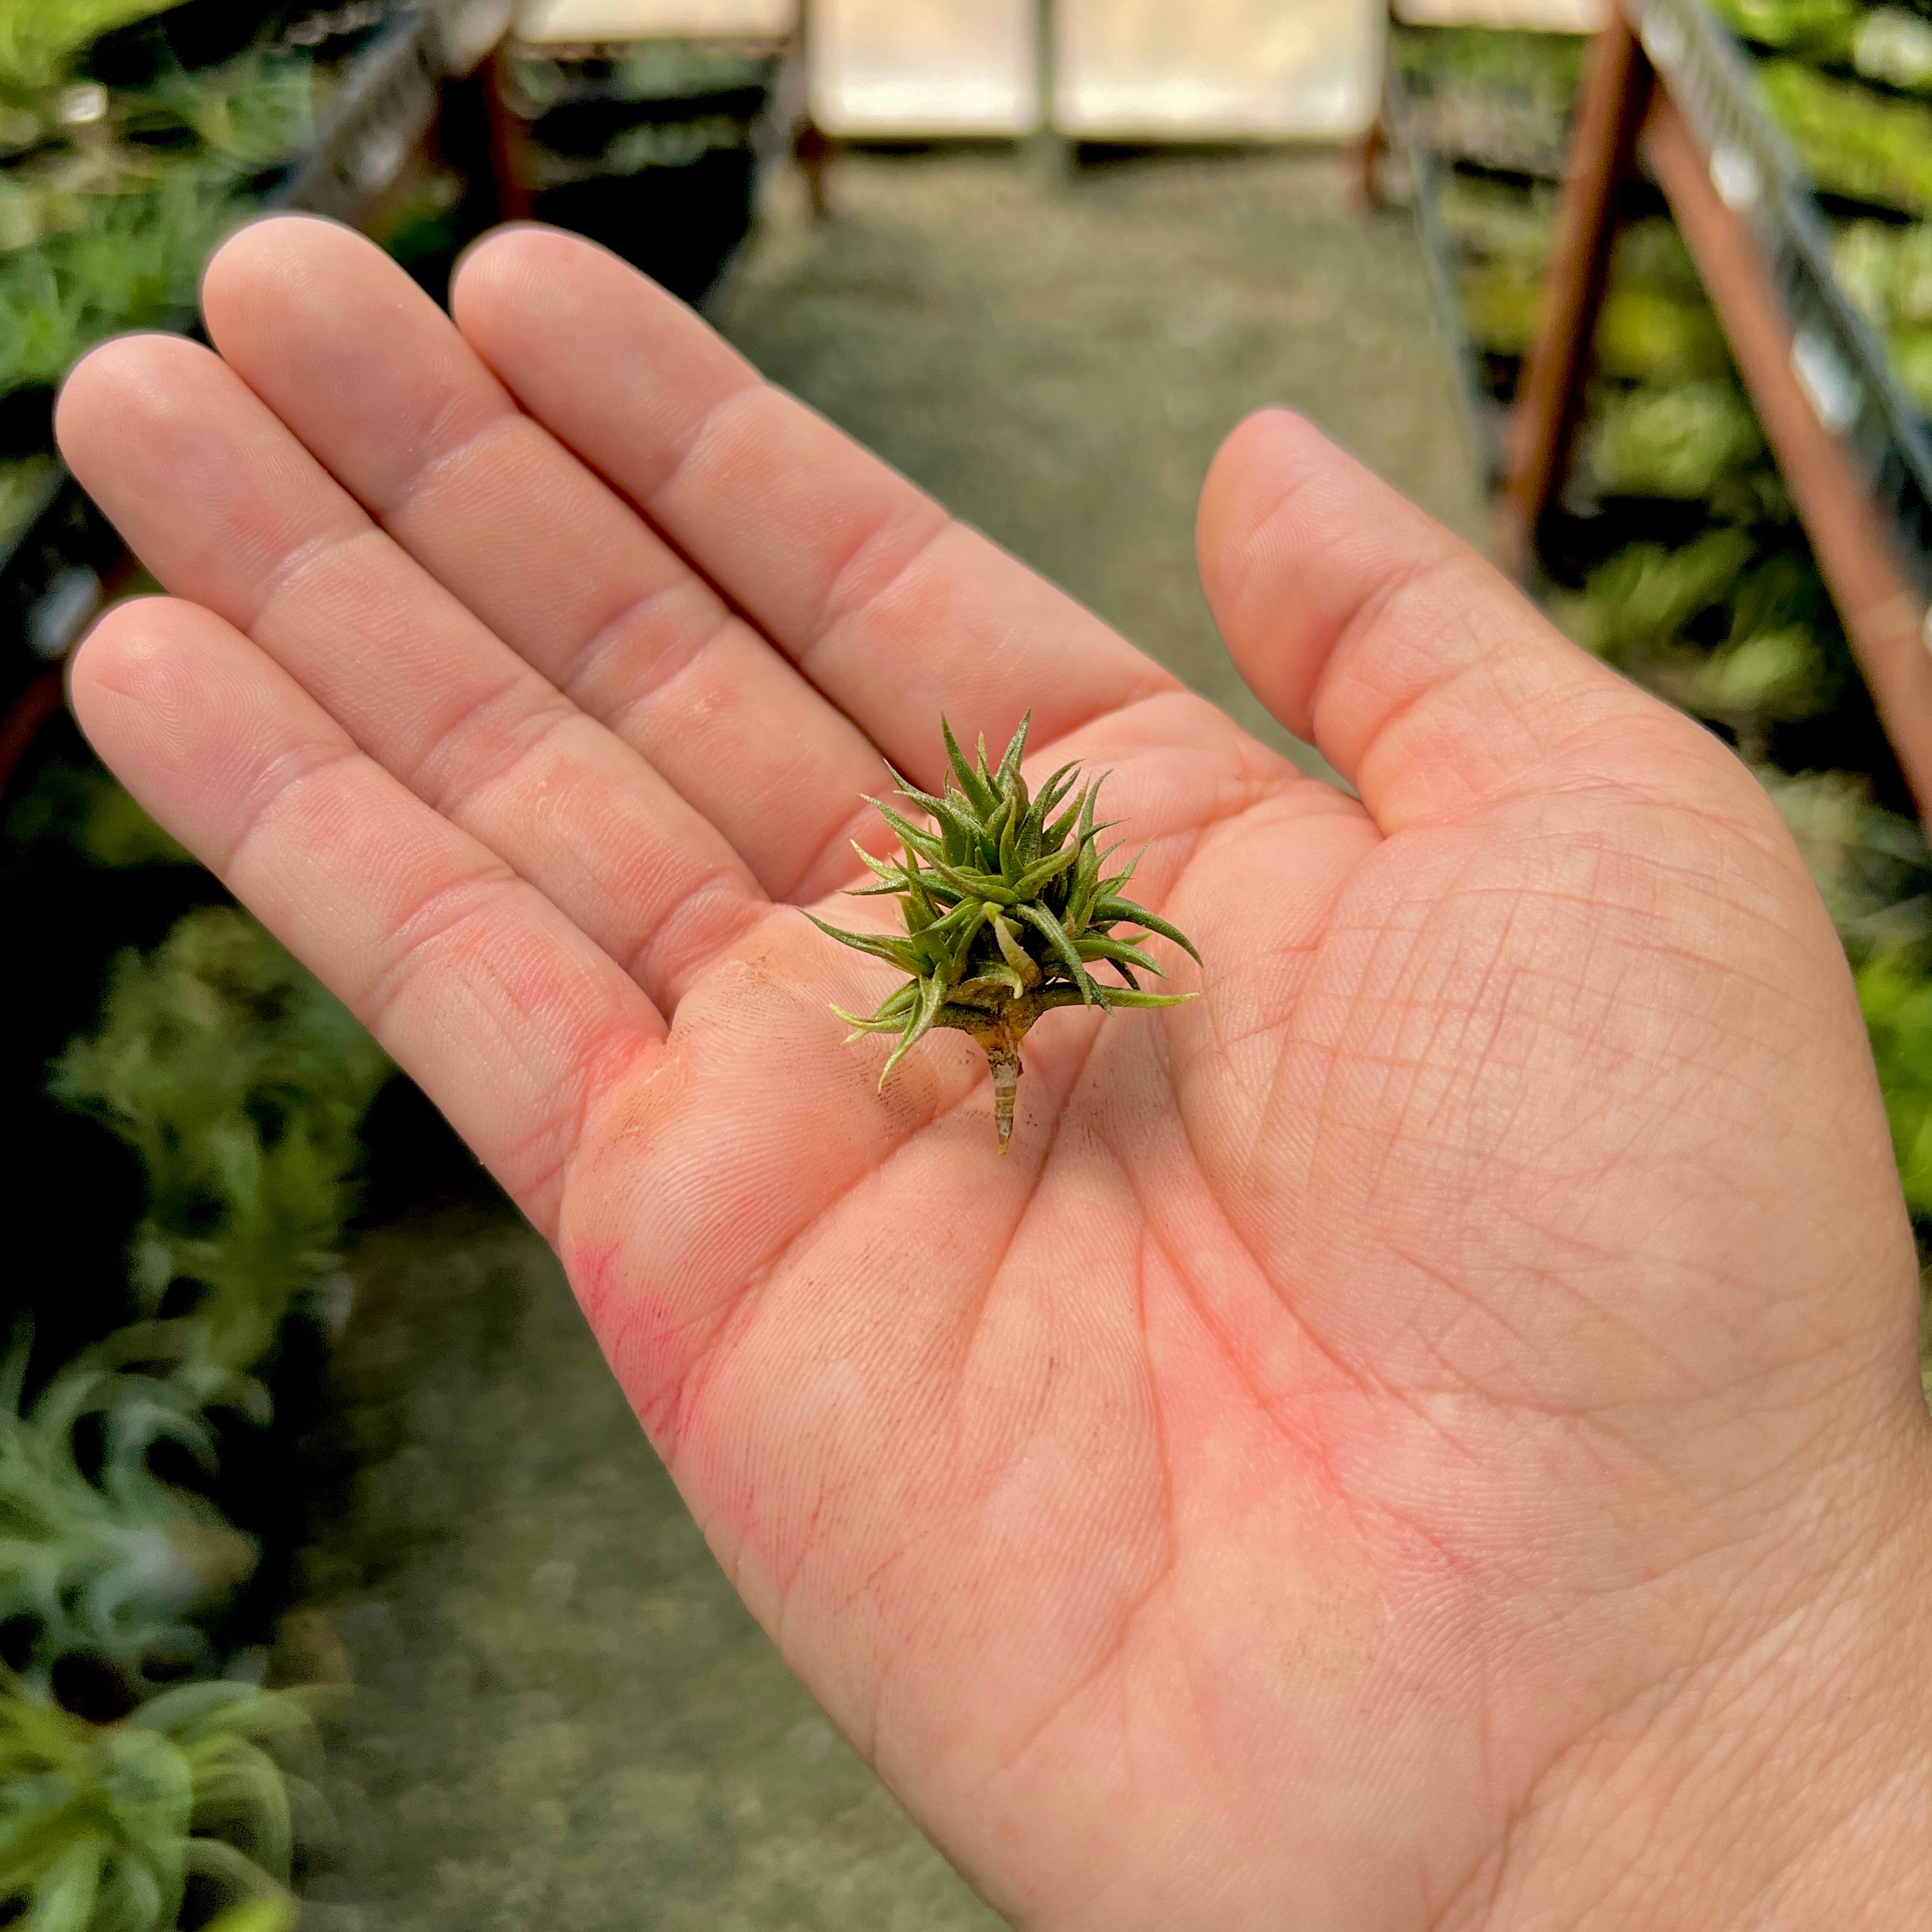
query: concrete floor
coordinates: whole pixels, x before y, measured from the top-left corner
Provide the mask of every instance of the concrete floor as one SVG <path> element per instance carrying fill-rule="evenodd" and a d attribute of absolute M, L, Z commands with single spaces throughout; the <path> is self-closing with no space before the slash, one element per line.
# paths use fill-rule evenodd
<path fill-rule="evenodd" d="M 508 1214 L 434 1223 L 373 1239 L 358 1262 L 358 1310 L 337 1358 L 347 1448 L 357 1468 L 348 1514 L 311 1556 L 310 1594 L 332 1612 L 322 1652 L 338 1643 L 356 1691 L 331 1725 L 321 1783 L 332 1816 L 304 1932 L 974 1932 L 1000 1924 L 934 1851 L 812 1703 L 730 1591 L 606 1370 L 547 1248 Z"/>
<path fill-rule="evenodd" d="M 1358 218 L 1339 159 L 1324 152 L 1132 155 L 1072 169 L 1050 150 L 842 158 L 830 176 L 834 221 L 818 230 L 783 208 L 736 274 L 718 315 L 727 333 L 767 373 L 894 463 L 954 511 L 1053 579 L 1261 734 L 1284 741 L 1227 660 L 1199 589 L 1193 554 L 1193 508 L 1220 441 L 1252 409 L 1293 405 L 1453 528 L 1480 541 L 1484 512 L 1461 426 L 1449 359 L 1431 329 L 1420 254 L 1405 213 Z"/>
<path fill-rule="evenodd" d="M 819 1715 L 730 1594 L 629 1415 L 542 1246 L 507 1215 L 399 1229 L 370 1241 L 358 1261 L 358 1305 L 338 1354 L 342 1429 L 355 1471 L 343 1513 L 310 1555 L 309 1598 L 329 1613 L 303 1626 L 316 1662 L 333 1654 L 359 1688 L 333 1724 L 323 1781 L 336 1826 L 310 1887 L 312 1932 L 770 1932 L 815 1927 L 952 1932 L 997 1925 Z M 832 175 L 836 219 L 814 230 L 787 202 L 752 247 L 718 313 L 726 329 L 764 368 L 1244 717 L 1267 730 L 1215 640 L 1191 562 L 1192 503 L 1215 444 L 1243 412 L 1265 401 L 1295 403 L 1451 524 L 1474 532 L 1480 509 L 1444 357 L 1430 332 L 1420 260 L 1401 218 L 1354 219 L 1333 158 L 1301 154 L 1125 158 L 1071 172 L 1047 156 L 955 153 L 841 160 Z"/>

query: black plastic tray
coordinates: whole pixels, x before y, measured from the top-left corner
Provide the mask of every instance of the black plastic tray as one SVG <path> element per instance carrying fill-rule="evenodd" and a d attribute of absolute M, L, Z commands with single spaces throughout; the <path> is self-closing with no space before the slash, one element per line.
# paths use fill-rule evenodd
<path fill-rule="evenodd" d="M 432 14 L 412 10 L 403 15 L 353 57 L 311 147 L 272 184 L 256 204 L 259 212 L 298 211 L 342 218 L 394 181 L 436 113 L 441 74 L 438 27 Z M 51 518 L 66 514 L 70 494 L 79 488 L 58 467 L 49 482 L 40 513 L 20 528 L 0 556 L 0 578 L 17 557 L 30 551 L 35 534 Z M 191 333 L 199 318 L 186 310 L 171 320 L 176 332 Z"/>

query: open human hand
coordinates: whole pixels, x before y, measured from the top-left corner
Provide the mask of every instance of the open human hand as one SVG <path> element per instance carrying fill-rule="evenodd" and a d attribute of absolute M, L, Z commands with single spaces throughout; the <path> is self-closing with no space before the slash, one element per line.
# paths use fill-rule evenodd
<path fill-rule="evenodd" d="M 1359 800 L 1306 777 L 755 373 L 680 304 L 584 242 L 541 229 L 505 232 L 468 258 L 448 321 L 368 243 L 319 221 L 277 219 L 230 242 L 206 280 L 211 352 L 170 338 L 121 340 L 80 366 L 58 412 L 69 462 L 172 595 L 111 611 L 74 664 L 76 712 L 130 789 L 367 1021 L 557 1247 L 608 1358 L 727 1571 L 795 1669 L 915 1815 L 1002 1912 L 1042 1929 L 1894 1926 L 1923 1912 L 1928 1769 L 1927 1423 L 1916 1372 L 1914 1258 L 1858 1015 L 1830 926 L 1767 800 L 1719 744 L 1568 645 L 1464 548 L 1288 415 L 1250 419 L 1217 459 L 1200 518 L 1203 576 L 1233 655 L 1264 700 L 1352 780 Z M 886 1042 L 848 1042 L 827 1005 L 868 1010 L 892 976 L 816 932 L 800 905 L 845 922 L 885 758 L 928 788 L 944 778 L 939 713 L 999 746 L 1030 707 L 1035 770 L 1075 758 L 1112 770 L 1107 802 L 1148 850 L 1136 890 L 1193 938 L 1204 965 L 1167 955 L 1192 1002 L 1159 1013 L 1054 1012 L 1030 1038 L 1013 1158 L 996 1159 L 985 1056 L 961 1034 L 934 1034 L 877 1091 Z"/>

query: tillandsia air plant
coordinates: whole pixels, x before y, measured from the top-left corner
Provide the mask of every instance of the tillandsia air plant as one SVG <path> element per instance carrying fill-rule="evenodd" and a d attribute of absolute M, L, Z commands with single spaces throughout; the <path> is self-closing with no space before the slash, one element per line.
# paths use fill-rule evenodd
<path fill-rule="evenodd" d="M 153 1313 L 177 1282 L 200 1286 L 193 1315 L 212 1369 L 248 1370 L 267 1354 L 290 1310 L 334 1271 L 356 1198 L 362 1117 L 392 1068 L 369 1035 L 262 928 L 238 909 L 208 907 L 185 915 L 152 956 L 124 955 L 116 963 L 100 1028 L 73 1043 L 52 1072 L 55 1097 L 100 1120 L 140 1154 L 149 1195 L 132 1253 L 136 1294 Z"/>
<path fill-rule="evenodd" d="M 111 1672 L 130 1699 L 144 1696 L 168 1679 L 212 1668 L 215 1656 L 202 1622 L 219 1610 L 256 1565 L 256 1542 L 226 1522 L 207 1498 L 164 1480 L 149 1464 L 151 1451 L 165 1443 L 206 1472 L 212 1469 L 216 1439 L 203 1410 L 223 1406 L 261 1417 L 266 1393 L 244 1378 L 199 1373 L 190 1324 L 144 1323 L 118 1331 L 58 1370 L 29 1408 L 22 1402 L 31 1333 L 23 1324 L 0 1374 L 0 1621 L 8 1661 L 35 1694 L 46 1694 L 62 1662 L 77 1659 Z M 78 1438 L 86 1424 L 94 1438 L 93 1452 L 83 1456 Z"/>
<path fill-rule="evenodd" d="M 28 1690 L 0 1669 L 0 1917 L 38 1932 L 170 1932 L 188 1906 L 208 1932 L 288 1932 L 296 1916 L 289 1882 L 298 1819 L 321 1810 L 318 1796 L 283 1760 L 314 1754 L 312 1697 L 222 1680 L 178 1686 L 157 1696 L 123 1721 L 94 1725 Z M 211 1919 L 191 1904 L 191 1887 L 224 1907 Z"/>
<path fill-rule="evenodd" d="M 1028 714 L 995 769 L 989 768 L 983 737 L 970 764 L 944 719 L 940 722 L 951 776 L 941 796 L 924 792 L 895 772 L 901 794 L 932 817 L 936 829 L 923 832 L 883 802 L 869 798 L 902 842 L 903 858 L 882 860 L 854 846 L 878 882 L 856 893 L 898 898 L 906 926 L 904 936 L 852 933 L 813 917 L 813 922 L 840 943 L 887 961 L 910 976 L 868 1016 L 832 1009 L 856 1033 L 896 1035 L 880 1085 L 910 1049 L 934 1027 L 967 1031 L 986 1052 L 993 1078 L 998 1151 L 1008 1151 L 1024 1035 L 1044 1013 L 1057 1007 L 1155 1008 L 1175 1006 L 1194 996 L 1142 990 L 1136 974 L 1166 975 L 1142 945 L 1113 932 L 1124 924 L 1165 937 L 1199 960 L 1194 945 L 1177 928 L 1124 896 L 1139 855 L 1111 874 L 1098 840 L 1109 826 L 1094 818 L 1102 775 L 1081 784 L 1076 764 L 1062 766 L 1031 796 L 1020 771 L 1031 714 Z M 1126 983 L 1102 982 L 1088 969 L 1109 964 Z"/>

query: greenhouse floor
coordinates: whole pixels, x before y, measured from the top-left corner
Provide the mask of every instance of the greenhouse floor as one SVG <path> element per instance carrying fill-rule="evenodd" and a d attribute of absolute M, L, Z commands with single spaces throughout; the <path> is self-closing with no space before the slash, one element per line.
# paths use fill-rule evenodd
<path fill-rule="evenodd" d="M 309 1556 L 308 1610 L 292 1618 L 288 1648 L 358 1687 L 333 1719 L 323 1779 L 334 1823 L 309 1890 L 316 1932 L 745 1931 L 861 1927 L 934 1932 L 997 1924 L 820 1716 L 731 1594 L 634 1424 L 542 1244 L 502 1212 L 451 1215 L 372 1236 L 358 1258 L 358 1302 L 338 1356 L 344 1498 Z M 1420 257 L 1403 217 L 1356 219 L 1334 157 L 1299 154 L 1122 158 L 1069 172 L 1049 154 L 845 156 L 830 175 L 836 218 L 815 229 L 784 194 L 717 307 L 722 326 L 760 365 L 1270 736 L 1216 640 L 1192 566 L 1192 504 L 1215 443 L 1244 412 L 1268 401 L 1298 404 L 1438 515 L 1472 535 L 1482 514 L 1445 358 L 1430 332 Z"/>

